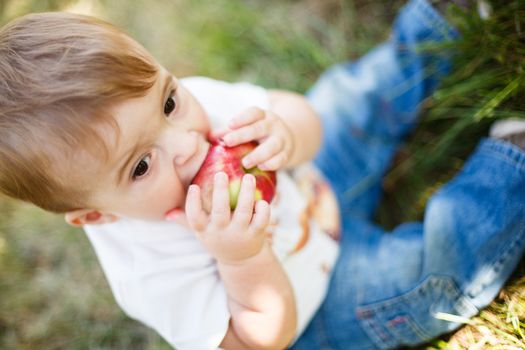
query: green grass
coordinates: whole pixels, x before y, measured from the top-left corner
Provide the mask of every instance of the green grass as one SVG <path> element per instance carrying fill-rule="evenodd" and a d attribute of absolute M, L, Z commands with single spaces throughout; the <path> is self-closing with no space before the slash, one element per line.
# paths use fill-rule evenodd
<path fill-rule="evenodd" d="M 487 136 L 489 126 L 496 120 L 503 118 L 525 118 L 525 29 L 525 6 L 523 1 L 493 1 L 494 14 L 486 21 L 473 14 L 465 14 L 456 8 L 450 8 L 449 15 L 462 33 L 462 37 L 456 44 L 455 68 L 425 105 L 425 114 L 416 130 L 409 138 L 406 145 L 401 151 L 397 161 L 384 179 L 386 199 L 379 213 L 379 220 L 386 226 L 391 227 L 399 222 L 420 219 L 424 205 L 429 196 L 438 187 L 452 177 L 461 166 L 464 160 L 475 147 L 480 138 Z"/>
<path fill-rule="evenodd" d="M 401 2 L 322 0 L 221 0 L 137 1 L 0 0 L 0 23 L 27 12 L 74 8 L 89 11 L 122 27 L 145 46 L 169 69 L 178 76 L 205 75 L 230 81 L 248 80 L 270 88 L 276 87 L 304 92 L 324 69 L 337 62 L 358 57 L 388 37 L 390 25 Z M 127 318 L 116 305 L 88 241 L 81 231 L 66 226 L 61 217 L 45 213 L 30 206 L 0 197 L 0 349 L 166 349 L 170 348 L 154 332 Z M 473 16 L 464 16 L 453 10 L 450 14 L 464 34 L 464 40 L 459 42 L 456 68 L 435 95 L 425 103 L 425 113 L 417 130 L 410 136 L 384 182 L 386 197 L 378 213 L 378 221 L 389 228 L 403 221 L 419 219 L 428 197 L 460 168 L 465 158 L 496 118 L 525 117 L 524 80 L 525 6 L 522 1 L 509 1 L 494 1 L 494 16 L 487 22 Z M 455 335 L 432 343 L 428 349 L 462 349 L 479 344 L 477 348 L 522 348 L 525 301 L 525 282 L 519 269 L 499 299 Z"/>
<path fill-rule="evenodd" d="M 0 205 L 2 216 L 0 227 L 0 349 L 132 349 L 160 349 L 161 339 L 150 331 L 125 316 L 116 306 L 100 268 L 86 238 L 80 230 L 65 226 L 62 218 L 45 212 L 28 205 L 23 205 L 7 200 L 1 200 Z"/>

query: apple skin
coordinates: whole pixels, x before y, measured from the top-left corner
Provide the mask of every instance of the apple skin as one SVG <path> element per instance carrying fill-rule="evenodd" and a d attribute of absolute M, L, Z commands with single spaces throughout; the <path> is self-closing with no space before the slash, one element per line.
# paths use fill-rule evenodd
<path fill-rule="evenodd" d="M 275 171 L 264 171 L 256 167 L 249 169 L 244 168 L 241 161 L 243 157 L 252 151 L 258 144 L 254 141 L 238 145 L 233 147 L 229 147 L 220 139 L 210 140 L 211 144 L 204 162 L 192 181 L 192 184 L 197 184 L 201 189 L 201 195 L 204 210 L 209 213 L 211 209 L 214 175 L 219 172 L 224 172 L 228 175 L 229 181 L 230 207 L 233 211 L 237 205 L 237 201 L 240 190 L 242 177 L 246 174 L 251 174 L 255 177 L 256 183 L 255 200 L 262 199 L 270 203 L 275 195 L 277 181 Z"/>

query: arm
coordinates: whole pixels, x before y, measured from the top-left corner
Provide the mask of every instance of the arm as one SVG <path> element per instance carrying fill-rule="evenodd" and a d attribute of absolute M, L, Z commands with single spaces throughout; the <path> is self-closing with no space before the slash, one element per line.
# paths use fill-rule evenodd
<path fill-rule="evenodd" d="M 313 158 L 317 152 L 321 143 L 322 134 L 321 130 L 322 126 L 319 118 L 304 96 L 291 92 L 279 90 L 270 90 L 269 94 L 270 110 L 277 114 L 285 123 L 291 132 L 294 146 L 291 155 L 285 167 L 292 167 L 309 160 Z"/>
<path fill-rule="evenodd" d="M 231 316 L 229 329 L 222 343 L 225 349 L 275 349 L 284 348 L 293 338 L 296 328 L 295 302 L 292 289 L 287 277 L 268 244 L 265 230 L 269 222 L 270 210 L 268 203 L 261 201 L 254 203 L 255 179 L 252 175 L 245 175 L 242 181 L 237 207 L 232 215 L 229 205 L 228 180 L 225 173 L 215 174 L 211 214 L 203 212 L 199 186 L 194 185 L 190 186 L 186 202 L 186 213 L 189 224 L 205 247 L 216 260 L 220 275 L 227 292 Z"/>
<path fill-rule="evenodd" d="M 296 330 L 296 317 L 294 297 L 286 276 L 268 244 L 265 244 L 261 252 L 256 256 L 239 264 L 232 264 L 218 263 L 219 272 L 228 292 L 230 312 L 232 316 L 228 332 L 221 345 L 224 349 L 283 349 L 291 342 Z"/>

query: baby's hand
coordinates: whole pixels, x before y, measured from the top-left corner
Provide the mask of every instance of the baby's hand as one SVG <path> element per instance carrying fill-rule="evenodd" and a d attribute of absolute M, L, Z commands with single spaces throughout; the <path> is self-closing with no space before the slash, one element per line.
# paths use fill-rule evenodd
<path fill-rule="evenodd" d="M 212 199 L 212 207 L 209 215 L 203 210 L 199 185 L 191 185 L 188 191 L 185 209 L 188 223 L 195 232 L 207 250 L 220 262 L 234 264 L 257 255 L 263 247 L 266 236 L 264 231 L 269 222 L 270 216 L 270 211 L 268 203 L 262 200 L 255 203 L 255 179 L 253 175 L 247 175 L 243 177 L 237 205 L 235 211 L 231 213 L 229 201 L 228 177 L 223 171 L 214 175 L 214 185 Z"/>
<path fill-rule="evenodd" d="M 233 146 L 255 140 L 260 144 L 250 153 L 242 159 L 244 168 L 250 168 L 257 165 L 261 170 L 268 170 L 275 171 L 285 166 L 292 156 L 294 146 L 294 142 L 292 134 L 285 122 L 271 111 L 267 111 L 254 107 L 245 111 L 238 116 L 232 119 L 228 125 L 231 131 L 226 132 L 222 137 L 227 146 Z"/>

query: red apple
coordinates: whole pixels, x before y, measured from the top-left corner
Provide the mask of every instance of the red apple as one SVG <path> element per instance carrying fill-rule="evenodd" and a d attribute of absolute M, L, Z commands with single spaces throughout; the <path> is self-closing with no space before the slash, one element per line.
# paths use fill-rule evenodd
<path fill-rule="evenodd" d="M 244 174 L 253 174 L 256 180 L 256 186 L 255 199 L 258 200 L 262 199 L 270 203 L 275 195 L 276 185 L 276 175 L 274 171 L 264 171 L 256 167 L 249 169 L 244 168 L 241 161 L 243 157 L 249 153 L 257 146 L 257 142 L 252 142 L 246 143 L 232 147 L 228 147 L 222 140 L 211 140 L 211 145 L 204 161 L 201 167 L 192 181 L 193 184 L 197 184 L 201 189 L 204 210 L 209 213 L 211 209 L 214 175 L 219 172 L 224 172 L 228 175 L 229 181 L 230 206 L 232 210 L 236 207 L 242 179 Z"/>

